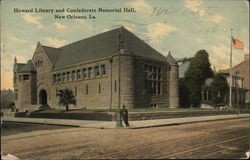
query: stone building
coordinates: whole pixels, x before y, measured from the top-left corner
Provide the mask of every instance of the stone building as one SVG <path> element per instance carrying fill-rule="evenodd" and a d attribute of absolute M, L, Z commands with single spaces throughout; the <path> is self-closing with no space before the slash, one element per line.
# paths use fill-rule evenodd
<path fill-rule="evenodd" d="M 76 108 L 97 109 L 116 109 L 124 105 L 129 108 L 164 107 L 179 107 L 178 86 L 178 67 L 177 63 L 170 53 L 165 57 L 136 36 L 123 27 L 106 32 L 57 48 L 45 46 L 38 43 L 32 58 L 26 64 L 18 63 L 16 58 L 14 64 L 14 75 L 13 79 L 15 95 L 15 103 L 17 108 L 24 109 L 36 109 L 43 104 L 47 104 L 52 107 L 59 107 L 58 104 L 59 99 L 56 95 L 58 90 L 68 88 L 72 90 L 76 98 L 77 103 Z"/>

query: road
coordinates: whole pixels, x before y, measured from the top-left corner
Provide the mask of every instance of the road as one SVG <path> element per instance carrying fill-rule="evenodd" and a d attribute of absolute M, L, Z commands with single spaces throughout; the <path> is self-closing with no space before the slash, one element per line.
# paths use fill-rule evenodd
<path fill-rule="evenodd" d="M 3 154 L 9 153 L 21 159 L 33 159 L 37 160 L 42 159 L 61 159 L 65 160 L 72 159 L 84 159 L 88 158 L 93 159 L 122 158 L 141 158 L 154 159 L 159 158 L 163 159 L 176 158 L 182 158 L 187 159 L 191 158 L 220 159 L 245 158 L 245 152 L 249 150 L 250 138 L 250 125 L 249 118 L 245 118 L 243 119 L 223 120 L 215 122 L 205 122 L 181 125 L 150 128 L 138 129 L 102 129 L 80 128 L 58 128 L 47 130 L 32 131 L 13 135 L 2 136 L 2 144 Z"/>

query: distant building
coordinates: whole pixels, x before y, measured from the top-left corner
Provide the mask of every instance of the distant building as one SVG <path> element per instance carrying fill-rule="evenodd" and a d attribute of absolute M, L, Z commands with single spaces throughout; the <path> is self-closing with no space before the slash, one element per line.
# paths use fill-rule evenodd
<path fill-rule="evenodd" d="M 234 106 L 245 104 L 246 100 L 246 95 L 247 89 L 244 88 L 244 78 L 237 74 L 233 74 L 232 77 L 233 81 L 232 86 L 232 105 Z M 211 88 L 209 88 L 214 80 L 214 78 L 208 78 L 205 82 L 203 87 L 202 94 L 202 103 L 209 103 L 212 101 L 213 97 L 212 98 Z M 221 98 L 225 101 L 222 103 L 230 105 L 229 104 L 229 89 L 227 93 L 224 97 Z M 230 81 L 229 74 L 230 73 L 219 72 L 216 73 L 222 73 L 227 80 L 228 86 Z M 222 96 L 221 93 L 217 92 L 219 93 L 215 96 L 219 96 L 218 97 Z"/>
<path fill-rule="evenodd" d="M 184 58 L 180 58 L 175 60 L 177 61 L 179 68 L 179 78 L 184 78 L 185 77 L 185 73 L 187 70 L 190 64 L 193 57 L 186 57 Z"/>
<path fill-rule="evenodd" d="M 233 77 L 232 90 L 232 104 L 235 106 L 237 102 L 237 99 L 239 104 L 246 103 L 250 102 L 250 79 L 249 81 L 250 75 L 250 74 L 249 54 L 246 54 L 245 57 L 244 61 L 240 63 L 232 68 Z M 182 58 L 176 59 L 176 60 L 179 66 L 179 78 L 183 78 L 185 77 L 185 73 L 187 70 L 190 64 L 193 57 L 188 57 L 190 58 L 184 57 L 186 58 Z M 204 102 L 213 100 L 212 99 L 211 91 L 207 90 L 202 92 L 202 101 Z M 217 72 L 219 73 L 223 73 L 229 84 L 229 69 L 225 69 L 227 70 L 221 70 Z M 210 86 L 213 81 L 213 78 L 209 78 L 205 81 L 204 86 Z M 225 98 L 225 103 L 228 104 L 229 102 L 229 92 L 228 94 Z M 214 71 L 216 73 L 215 68 Z"/>
<path fill-rule="evenodd" d="M 116 109 L 125 104 L 128 108 L 143 107 L 179 107 L 178 82 L 178 64 L 170 53 L 167 58 L 158 52 L 125 28 L 122 27 L 106 32 L 57 48 L 45 46 L 38 43 L 33 56 L 26 64 L 18 63 L 16 58 L 14 64 L 14 75 L 13 79 L 15 96 L 16 107 L 22 109 L 36 109 L 43 104 L 47 104 L 52 107 L 58 107 L 59 97 L 56 96 L 58 90 L 68 88 L 73 91 L 77 101 L 76 108 L 91 108 Z"/>
<path fill-rule="evenodd" d="M 246 92 L 245 98 L 245 102 L 248 103 L 250 102 L 250 59 L 249 54 L 246 54 L 245 57 L 244 61 L 243 61 L 232 68 L 232 72 L 235 76 L 236 72 L 238 76 L 241 77 L 240 80 L 242 79 L 242 84 L 240 81 L 238 85 L 238 86 L 242 86 L 242 88 L 244 88 Z M 218 72 L 222 72 L 227 73 L 228 77 L 227 75 L 228 82 L 229 84 L 229 77 L 230 69 L 225 69 L 227 70 L 221 70 Z M 235 83 L 234 77 L 233 80 L 233 87 Z M 234 98 L 235 97 L 232 97 L 232 101 Z M 233 94 L 232 96 L 234 96 Z"/>

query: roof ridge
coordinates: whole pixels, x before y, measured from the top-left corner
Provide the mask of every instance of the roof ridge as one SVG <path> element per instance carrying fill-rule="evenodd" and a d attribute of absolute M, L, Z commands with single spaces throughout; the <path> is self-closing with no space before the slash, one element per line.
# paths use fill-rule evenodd
<path fill-rule="evenodd" d="M 123 29 L 129 31 L 127 29 L 122 26 L 121 27 L 106 31 L 107 32 L 102 32 L 92 36 L 79 40 L 68 44 L 60 47 L 57 49 L 62 49 L 67 46 L 77 43 L 78 43 L 85 40 L 99 36 L 103 34 L 107 34 L 106 33 L 114 31 L 119 29 Z"/>

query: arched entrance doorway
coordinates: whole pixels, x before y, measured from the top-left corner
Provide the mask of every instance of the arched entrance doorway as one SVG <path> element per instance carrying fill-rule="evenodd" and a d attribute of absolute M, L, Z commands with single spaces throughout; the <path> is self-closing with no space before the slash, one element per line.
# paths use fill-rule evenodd
<path fill-rule="evenodd" d="M 47 95 L 46 90 L 42 89 L 39 94 L 39 103 L 42 104 L 47 104 Z"/>

